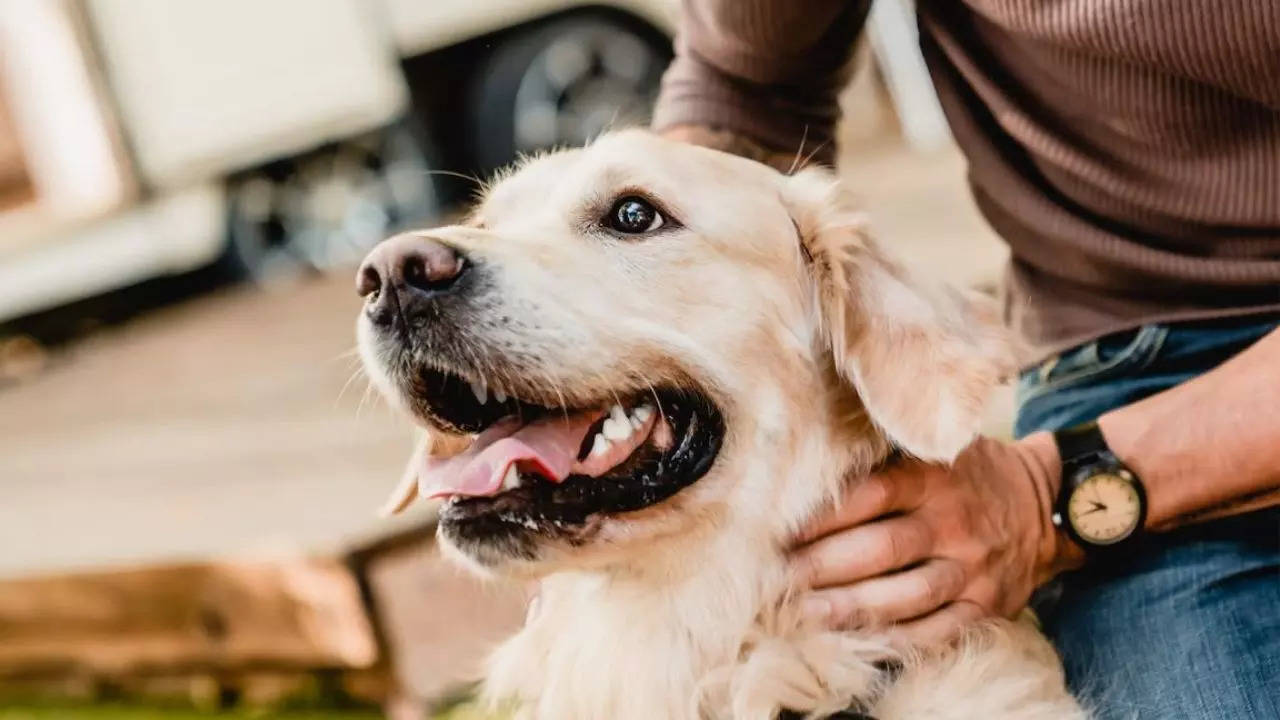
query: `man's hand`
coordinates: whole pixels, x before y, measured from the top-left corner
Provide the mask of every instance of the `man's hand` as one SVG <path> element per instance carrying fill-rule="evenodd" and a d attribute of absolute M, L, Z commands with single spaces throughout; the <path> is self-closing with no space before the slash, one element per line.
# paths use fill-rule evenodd
<path fill-rule="evenodd" d="M 1012 617 L 1024 607 L 1036 586 L 1082 561 L 1082 553 L 1052 526 L 1051 514 L 1059 480 L 1057 451 L 1050 435 L 1041 432 L 1015 444 L 980 437 L 961 454 L 951 468 L 905 459 L 851 485 L 837 508 L 814 522 L 800 537 L 793 562 L 814 590 L 805 600 L 806 610 L 835 626 L 893 625 L 908 642 L 925 645 L 946 641 L 968 622 L 987 616 Z"/>

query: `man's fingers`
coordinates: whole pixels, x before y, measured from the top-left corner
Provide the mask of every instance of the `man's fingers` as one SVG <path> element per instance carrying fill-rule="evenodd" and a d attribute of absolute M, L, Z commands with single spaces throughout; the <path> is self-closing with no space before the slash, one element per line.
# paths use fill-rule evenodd
<path fill-rule="evenodd" d="M 967 626 L 988 615 L 977 603 L 967 600 L 957 600 L 946 605 L 937 611 L 918 619 L 897 625 L 893 630 L 893 635 L 906 644 L 915 647 L 934 647 L 948 642 L 959 636 Z"/>
<path fill-rule="evenodd" d="M 797 538 L 797 544 L 804 544 L 839 530 L 861 524 L 889 513 L 913 509 L 918 505 L 919 488 L 924 485 L 919 473 L 928 471 L 927 467 L 912 461 L 909 466 L 901 469 L 888 469 L 852 481 L 835 507 L 822 514 L 806 527 Z"/>
<path fill-rule="evenodd" d="M 957 562 L 943 559 L 932 559 L 914 568 L 890 575 L 869 579 L 847 586 L 831 588 L 813 593 L 814 598 L 827 601 L 827 623 L 839 627 L 848 627 L 864 625 L 880 626 L 903 620 L 924 616 L 951 602 L 965 589 L 965 577 L 963 569 Z M 807 606 L 816 608 L 821 606 L 811 603 Z"/>
<path fill-rule="evenodd" d="M 895 571 L 930 557 L 933 549 L 933 536 L 928 525 L 910 515 L 892 517 L 863 525 L 824 537 L 797 551 L 794 561 L 803 579 L 814 589 L 846 584 Z"/>

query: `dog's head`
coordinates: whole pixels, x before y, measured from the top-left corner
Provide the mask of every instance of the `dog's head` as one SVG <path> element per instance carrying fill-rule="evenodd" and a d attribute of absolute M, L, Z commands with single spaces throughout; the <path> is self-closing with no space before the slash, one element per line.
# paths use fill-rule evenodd
<path fill-rule="evenodd" d="M 357 327 L 366 368 L 384 393 L 427 427 L 425 446 L 410 463 L 398 503 L 417 493 L 444 498 L 439 524 L 444 543 L 482 567 L 528 572 L 609 562 L 669 538 L 687 538 L 739 516 L 772 516 L 783 528 L 828 496 L 839 473 L 856 460 L 864 469 L 895 447 L 925 459 L 948 460 L 972 439 L 987 395 L 1006 369 L 1002 336 L 994 319 L 954 292 L 924 289 L 876 250 L 832 175 L 816 169 L 789 176 L 733 156 L 630 131 L 608 135 L 588 147 L 534 158 L 492 185 L 468 220 L 459 225 L 394 237 L 373 250 L 357 275 L 365 306 Z"/>

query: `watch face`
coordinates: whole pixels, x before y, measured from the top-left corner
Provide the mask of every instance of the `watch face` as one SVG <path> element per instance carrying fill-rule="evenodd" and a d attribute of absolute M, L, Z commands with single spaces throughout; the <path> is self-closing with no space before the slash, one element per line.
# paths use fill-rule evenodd
<path fill-rule="evenodd" d="M 1116 543 L 1126 538 L 1136 530 L 1141 517 L 1141 499 L 1136 485 L 1117 472 L 1099 472 L 1081 481 L 1072 492 L 1068 504 L 1068 518 L 1075 532 L 1085 541 L 1100 545 Z"/>

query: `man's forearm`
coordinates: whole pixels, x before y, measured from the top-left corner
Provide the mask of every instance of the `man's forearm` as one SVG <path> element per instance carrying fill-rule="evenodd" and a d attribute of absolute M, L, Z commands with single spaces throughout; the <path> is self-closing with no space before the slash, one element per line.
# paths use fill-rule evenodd
<path fill-rule="evenodd" d="M 869 0 L 807 0 L 801 4 L 788 0 L 684 0 L 675 60 L 665 75 L 653 118 L 654 129 L 664 132 L 683 126 L 709 128 L 745 138 L 767 151 L 800 158 L 813 154 L 819 163 L 834 162 L 834 128 L 839 115 L 837 96 L 844 84 L 849 57 L 870 5 Z"/>
<path fill-rule="evenodd" d="M 1280 504 L 1280 329 L 1214 370 L 1171 389 L 1101 416 L 1098 422 L 1111 448 L 1143 480 L 1148 496 L 1147 528 L 1155 531 Z"/>

